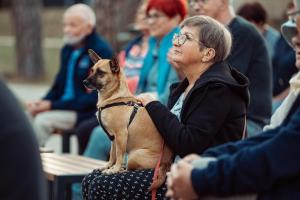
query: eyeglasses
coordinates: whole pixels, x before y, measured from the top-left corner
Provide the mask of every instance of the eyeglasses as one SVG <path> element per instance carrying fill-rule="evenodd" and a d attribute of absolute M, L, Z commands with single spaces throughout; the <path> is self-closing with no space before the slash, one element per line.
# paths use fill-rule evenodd
<path fill-rule="evenodd" d="M 156 20 L 160 18 L 165 17 L 165 15 L 157 13 L 153 13 L 155 14 L 147 14 L 146 17 L 147 19 L 151 19 Z"/>
<path fill-rule="evenodd" d="M 192 7 L 193 6 L 196 4 L 203 3 L 204 4 L 208 2 L 210 0 L 190 0 L 189 3 Z"/>
<path fill-rule="evenodd" d="M 191 37 L 187 34 L 175 33 L 173 37 L 173 43 L 176 43 L 176 45 L 180 46 L 182 45 L 188 40 L 197 42 L 198 44 L 203 46 L 207 48 L 209 48 L 206 45 L 199 41 Z"/>

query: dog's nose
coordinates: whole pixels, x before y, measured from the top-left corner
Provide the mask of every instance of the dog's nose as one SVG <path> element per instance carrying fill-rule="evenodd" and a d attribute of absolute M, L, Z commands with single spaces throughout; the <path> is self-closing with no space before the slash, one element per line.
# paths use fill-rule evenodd
<path fill-rule="evenodd" d="M 90 85 L 89 84 L 88 80 L 84 79 L 86 80 L 83 80 L 83 84 L 86 86 Z"/>

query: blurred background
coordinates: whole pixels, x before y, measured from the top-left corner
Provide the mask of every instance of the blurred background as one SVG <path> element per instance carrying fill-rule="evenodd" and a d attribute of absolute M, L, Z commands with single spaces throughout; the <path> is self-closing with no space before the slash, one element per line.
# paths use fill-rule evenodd
<path fill-rule="evenodd" d="M 109 41 L 117 54 L 131 38 L 132 39 L 137 33 L 133 31 L 133 23 L 137 7 L 141 0 L 25 0 L 0 0 L 0 78 L 4 79 L 22 102 L 40 98 L 44 95 L 51 84 L 59 68 L 59 53 L 63 44 L 62 35 L 62 18 L 64 10 L 71 5 L 77 3 L 85 3 L 93 7 L 96 13 L 97 21 L 97 30 L 103 37 Z M 256 0 L 264 6 L 268 14 L 268 24 L 279 30 L 281 23 L 286 20 L 285 15 L 287 5 L 293 0 Z M 254 0 L 233 0 L 235 10 L 237 10 L 243 3 L 256 1 Z"/>
<path fill-rule="evenodd" d="M 97 31 L 110 42 L 116 52 L 120 51 L 126 42 L 132 38 L 134 34 L 131 30 L 136 8 L 138 4 L 139 0 L 87 0 L 83 1 L 77 0 L 0 0 L 0 76 L 9 82 L 16 83 L 30 83 L 36 85 L 50 85 L 59 67 L 59 50 L 63 44 L 62 39 L 62 15 L 64 10 L 69 6 L 75 3 L 85 3 L 90 5 L 95 9 L 97 17 Z M 283 16 L 286 8 L 290 0 L 258 0 L 266 7 L 269 17 L 269 24 L 278 29 L 284 20 Z M 246 2 L 250 2 L 253 0 L 234 0 L 234 6 L 236 10 L 241 5 Z"/>
<path fill-rule="evenodd" d="M 64 10 L 71 5 L 77 3 L 85 3 L 93 7 L 96 13 L 97 21 L 97 30 L 103 37 L 109 41 L 117 54 L 129 40 L 133 38 L 137 34 L 133 30 L 133 23 L 137 7 L 141 0 L 41 0 L 0 0 L 0 78 L 5 80 L 16 95 L 23 102 L 41 98 L 47 91 L 59 69 L 59 53 L 63 44 L 62 35 L 62 18 Z M 262 4 L 266 9 L 268 13 L 268 24 L 279 30 L 281 23 L 285 21 L 285 14 L 287 6 L 292 0 L 256 0 Z M 244 3 L 249 2 L 253 2 L 254 0 L 233 0 L 235 11 Z"/>

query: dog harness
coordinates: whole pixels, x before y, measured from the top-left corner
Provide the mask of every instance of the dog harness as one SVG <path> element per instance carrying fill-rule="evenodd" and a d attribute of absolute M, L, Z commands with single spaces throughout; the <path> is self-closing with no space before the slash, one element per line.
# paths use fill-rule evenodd
<path fill-rule="evenodd" d="M 129 122 L 127 126 L 127 128 L 129 127 L 135 116 L 139 107 L 143 107 L 141 103 L 137 103 L 132 101 L 127 101 L 129 102 L 117 102 L 105 105 L 105 106 L 99 108 L 98 111 L 98 119 L 100 124 L 105 132 L 108 136 L 111 141 L 115 140 L 114 139 L 114 136 L 110 135 L 109 133 L 102 122 L 101 117 L 101 113 L 104 109 L 116 106 L 133 106 L 133 108 L 132 112 L 130 116 Z"/>

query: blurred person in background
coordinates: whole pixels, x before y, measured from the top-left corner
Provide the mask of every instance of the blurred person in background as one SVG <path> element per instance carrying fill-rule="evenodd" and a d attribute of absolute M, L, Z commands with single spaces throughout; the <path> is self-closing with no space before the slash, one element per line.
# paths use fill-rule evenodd
<path fill-rule="evenodd" d="M 294 74 L 298 72 L 297 66 L 296 68 L 295 63 L 295 59 L 296 61 L 294 50 L 291 45 L 287 43 L 285 39 L 282 33 L 275 47 L 275 53 L 272 61 L 273 69 L 273 112 L 278 108 L 284 99 L 289 93 L 290 87 L 289 82 L 291 78 Z M 287 14 L 294 11 L 294 6 L 291 1 L 288 5 L 286 10 L 284 14 L 284 18 L 287 19 Z M 289 26 L 294 27 L 294 23 L 290 19 L 283 27 L 287 27 Z"/>
<path fill-rule="evenodd" d="M 269 123 L 272 111 L 272 68 L 270 59 L 264 39 L 255 26 L 247 21 L 240 17 L 236 16 L 232 4 L 232 0 L 190 0 L 191 15 L 207 15 L 217 20 L 228 27 L 233 37 L 233 44 L 232 51 L 227 60 L 231 66 L 235 68 L 246 76 L 249 80 L 250 100 L 250 104 L 247 111 L 247 132 L 248 138 L 260 132 L 265 125 Z"/>
<path fill-rule="evenodd" d="M 261 3 L 257 2 L 253 2 L 249 3 L 245 3 L 238 9 L 237 14 L 255 25 L 259 31 L 263 36 L 266 42 L 267 48 L 269 53 L 270 59 L 272 59 L 274 55 L 274 50 L 277 42 L 280 36 L 279 32 L 267 23 L 268 19 L 268 14 L 266 10 Z"/>
<path fill-rule="evenodd" d="M 48 200 L 47 184 L 42 167 L 42 164 L 39 152 L 38 144 L 32 127 L 23 111 L 23 109 L 16 98 L 8 88 L 5 83 L 4 84 L 0 78 L 0 105 L 1 109 L 0 116 L 0 123 L 1 127 L 0 136 L 0 175 L 1 179 L 0 186 L 0 200 Z"/>
<path fill-rule="evenodd" d="M 44 145 L 48 137 L 56 130 L 67 130 L 73 128 L 80 122 L 95 115 L 97 98 L 97 93 L 89 91 L 83 86 L 82 82 L 87 76 L 92 65 L 88 55 L 88 49 L 92 49 L 104 58 L 111 58 L 113 53 L 111 48 L 108 43 L 97 34 L 95 30 L 96 20 L 95 14 L 91 8 L 84 4 L 75 4 L 66 10 L 63 17 L 64 46 L 61 51 L 61 62 L 59 71 L 52 86 L 44 98 L 27 103 L 27 109 L 33 117 L 33 124 L 40 146 Z"/>

